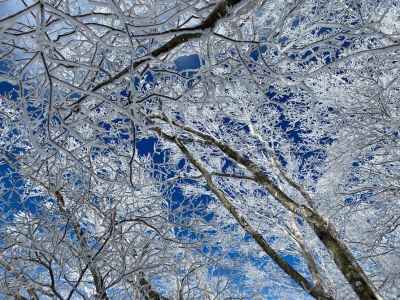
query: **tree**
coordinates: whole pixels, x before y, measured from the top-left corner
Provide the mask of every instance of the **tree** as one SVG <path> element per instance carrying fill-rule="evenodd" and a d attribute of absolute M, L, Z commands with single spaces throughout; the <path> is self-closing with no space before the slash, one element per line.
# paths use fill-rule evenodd
<path fill-rule="evenodd" d="M 273 293 L 278 299 L 294 298 L 337 299 L 394 299 L 399 296 L 399 211 L 398 207 L 399 125 L 398 83 L 397 78 L 400 22 L 395 17 L 400 8 L 396 1 L 329 1 L 307 0 L 283 1 L 234 0 L 216 1 L 105 1 L 81 0 L 28 2 L 20 0 L 0 22 L 2 78 L 15 88 L 1 103 L 2 136 L 1 149 L 4 171 L 3 198 L 14 204 L 3 208 L 1 269 L 4 294 L 17 299 L 30 298 L 164 299 L 185 299 L 264 298 Z M 16 191 L 11 181 L 21 177 L 23 188 Z M 274 262 L 266 267 L 261 261 Z"/>

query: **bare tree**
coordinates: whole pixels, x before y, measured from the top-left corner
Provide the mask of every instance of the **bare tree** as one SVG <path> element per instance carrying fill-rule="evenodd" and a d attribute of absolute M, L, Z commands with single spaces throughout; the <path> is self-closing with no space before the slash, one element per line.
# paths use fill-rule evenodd
<path fill-rule="evenodd" d="M 399 296 L 399 269 L 398 148 L 399 141 L 398 60 L 400 24 L 395 15 L 400 9 L 396 1 L 330 1 L 308 0 L 278 1 L 244 0 L 204 1 L 48 0 L 30 2 L 21 0 L 13 5 L 3 0 L 11 12 L 0 21 L 2 79 L 15 88 L 0 104 L 2 125 L 1 155 L 10 177 L 21 176 L 26 183 L 18 200 L 10 194 L 13 184 L 2 182 L 3 197 L 11 202 L 19 201 L 17 207 L 3 209 L 1 269 L 4 294 L 17 299 L 25 298 L 170 299 L 220 299 L 263 298 L 269 292 L 278 298 L 353 299 L 394 299 Z M 273 264 L 265 266 L 256 261 L 259 252 Z"/>

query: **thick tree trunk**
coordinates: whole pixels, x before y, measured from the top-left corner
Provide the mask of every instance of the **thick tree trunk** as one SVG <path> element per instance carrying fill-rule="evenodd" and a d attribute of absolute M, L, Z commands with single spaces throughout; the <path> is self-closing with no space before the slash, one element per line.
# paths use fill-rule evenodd
<path fill-rule="evenodd" d="M 291 266 L 272 248 L 258 231 L 253 228 L 250 223 L 248 223 L 245 217 L 240 214 L 236 208 L 220 189 L 214 184 L 210 173 L 203 167 L 201 163 L 197 161 L 181 141 L 176 138 L 168 137 L 169 139 L 174 141 L 190 162 L 198 169 L 205 179 L 208 186 L 225 208 L 238 223 L 246 233 L 252 236 L 252 237 L 259 246 L 284 272 L 314 298 L 320 300 L 331 300 L 335 299 L 323 290 L 322 286 L 316 286 L 306 279 Z M 163 136 L 168 136 L 164 134 L 160 131 Z"/>
<path fill-rule="evenodd" d="M 301 205 L 292 199 L 276 186 L 265 173 L 261 167 L 235 150 L 226 144 L 217 140 L 211 136 L 172 121 L 172 124 L 184 130 L 201 138 L 206 142 L 215 146 L 220 149 L 223 153 L 236 162 L 244 167 L 254 176 L 254 180 L 265 188 L 280 204 L 293 213 L 301 217 L 311 226 L 315 233 L 328 250 L 332 256 L 336 265 L 351 286 L 353 290 L 361 300 L 381 300 L 383 299 L 378 293 L 376 289 L 346 245 L 339 239 L 334 226 L 326 220 L 313 209 L 305 205 Z M 168 121 L 165 117 L 161 117 L 164 121 Z"/>

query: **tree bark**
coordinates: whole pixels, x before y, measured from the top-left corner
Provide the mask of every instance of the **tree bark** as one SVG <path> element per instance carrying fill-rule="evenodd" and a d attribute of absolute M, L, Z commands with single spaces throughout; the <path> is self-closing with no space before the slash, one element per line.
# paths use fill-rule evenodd
<path fill-rule="evenodd" d="M 268 243 L 258 231 L 254 229 L 244 216 L 241 215 L 236 208 L 220 189 L 215 185 L 209 172 L 203 167 L 201 163 L 197 161 L 182 142 L 177 138 L 173 138 L 164 134 L 160 129 L 160 134 L 172 141 L 176 144 L 189 161 L 198 169 L 205 179 L 208 187 L 214 194 L 225 208 L 239 224 L 245 232 L 252 236 L 255 241 L 266 254 L 294 281 L 313 297 L 319 300 L 333 300 L 334 298 L 327 293 L 321 286 L 316 286 L 310 282 L 299 273 L 278 254 Z"/>
<path fill-rule="evenodd" d="M 311 227 L 315 233 L 328 250 L 333 258 L 336 265 L 359 298 L 361 300 L 384 300 L 378 293 L 378 292 L 344 242 L 340 240 L 334 226 L 327 221 L 317 212 L 308 206 L 299 204 L 291 198 L 272 182 L 261 167 L 226 144 L 217 140 L 211 136 L 175 122 L 170 123 L 184 130 L 201 138 L 208 143 L 213 145 L 220 149 L 223 153 L 249 171 L 254 176 L 254 180 L 266 189 L 280 204 L 293 213 L 303 218 Z M 165 116 L 160 118 L 165 120 Z"/>

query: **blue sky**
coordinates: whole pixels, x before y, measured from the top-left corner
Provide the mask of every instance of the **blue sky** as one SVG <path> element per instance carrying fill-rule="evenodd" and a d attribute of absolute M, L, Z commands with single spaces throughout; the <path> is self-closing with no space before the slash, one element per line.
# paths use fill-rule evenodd
<path fill-rule="evenodd" d="M 163 185 L 161 192 L 166 198 L 171 211 L 170 217 L 178 224 L 182 221 L 183 227 L 176 226 L 175 233 L 177 238 L 193 240 L 206 239 L 208 235 L 212 236 L 216 233 L 212 231 L 194 232 L 183 225 L 192 218 L 201 218 L 206 222 L 212 222 L 215 216 L 208 208 L 208 204 L 216 200 L 206 193 L 186 198 L 180 185 L 199 184 L 192 180 L 183 179 L 176 183 Z M 11 217 L 19 210 L 35 213 L 36 209 L 36 204 L 43 200 L 39 198 L 24 199 L 24 203 L 20 202 L 24 187 L 24 180 L 17 171 L 3 161 L 0 165 L 0 182 L 7 191 L 2 193 L 3 201 L 2 211 Z M 136 144 L 138 155 L 150 157 L 153 165 L 153 176 L 165 181 L 175 176 L 185 165 L 183 161 L 168 163 L 170 159 L 169 149 L 161 149 L 155 137 L 139 139 Z M 224 254 L 224 259 L 247 262 L 267 273 L 270 266 L 270 261 L 268 257 L 253 257 L 234 249 L 223 249 L 218 244 L 206 244 L 198 251 L 217 257 Z M 177 71 L 192 77 L 201 66 L 201 59 L 196 55 L 186 55 L 176 59 L 175 63 Z M 224 275 L 229 277 L 240 286 L 244 281 L 247 275 L 238 268 L 232 268 L 220 267 L 214 268 L 210 266 L 209 273 L 213 276 L 219 276 Z M 287 137 L 297 143 L 302 141 L 301 130 L 289 126 L 289 122 L 282 112 L 281 121 L 277 126 L 287 133 Z M 113 133 L 111 124 L 104 123 L 100 126 L 105 129 L 104 142 L 118 143 L 126 138 L 123 132 L 117 134 Z M 281 95 L 271 86 L 266 92 L 266 97 L 273 100 L 276 104 L 276 109 L 280 111 L 279 105 L 291 99 L 290 95 Z M 17 97 L 16 87 L 6 82 L 0 82 L 0 94 L 4 95 L 9 94 L 13 98 Z M 289 263 L 296 267 L 301 265 L 297 257 L 283 254 Z M 234 119 L 226 119 L 225 126 L 237 126 Z M 274 293 L 268 288 L 264 288 L 265 299 L 275 299 L 267 296 Z M 242 243 L 252 242 L 250 237 L 242 233 Z M 259 50 L 254 50 L 252 57 L 254 61 L 258 59 Z M 237 225 L 227 231 L 240 231 Z M 155 79 L 144 74 L 145 78 L 150 82 Z M 260 50 L 265 52 L 265 47 Z M 232 164 L 227 160 L 228 165 Z"/>
<path fill-rule="evenodd" d="M 176 184 L 165 184 L 160 191 L 168 199 L 172 218 L 178 223 L 194 217 L 201 217 L 206 222 L 212 222 L 214 215 L 208 211 L 208 205 L 215 200 L 206 193 L 189 198 L 184 195 L 181 187 L 185 184 L 198 184 L 191 180 L 183 179 Z M 285 113 L 281 106 L 288 102 L 294 101 L 292 94 L 277 90 L 274 86 L 270 86 L 265 92 L 266 99 L 271 100 L 267 102 L 280 114 L 277 127 L 282 130 L 288 140 L 297 145 L 301 145 L 299 153 L 294 153 L 300 161 L 300 170 L 303 163 L 313 157 L 323 160 L 325 155 L 321 151 L 308 148 L 305 139 L 307 133 L 301 123 L 293 123 Z M 175 176 L 184 166 L 183 161 L 168 163 L 171 159 L 168 149 L 159 148 L 156 137 L 151 137 L 138 140 L 136 144 L 138 154 L 143 157 L 147 156 L 151 158 L 154 170 L 152 175 L 165 181 Z M 14 213 L 20 209 L 35 211 L 35 203 L 41 199 L 33 199 L 22 204 L 19 197 L 24 187 L 24 179 L 4 161 L 0 164 L 0 183 L 8 190 L 1 195 L 8 205 L 3 205 L 2 210 Z M 329 64 L 339 57 L 341 51 L 351 45 L 352 41 L 342 36 L 338 36 L 338 40 L 342 42 L 341 49 L 320 49 L 316 46 L 312 51 L 308 50 L 303 53 L 293 54 L 292 59 L 301 61 L 306 65 L 316 60 L 317 55 L 323 56 L 325 63 Z M 176 71 L 184 73 L 192 77 L 202 65 L 202 60 L 196 55 L 186 55 L 175 59 Z M 229 258 L 233 260 L 247 259 L 266 272 L 270 261 L 267 257 L 246 257 L 241 253 L 233 249 L 228 251 Z M 127 132 L 113 133 L 111 124 L 104 123 L 100 124 L 110 135 L 104 134 L 104 142 L 118 142 L 126 138 Z M 193 232 L 184 227 L 176 226 L 176 236 L 185 239 L 195 239 L 200 238 L 202 234 L 214 234 Z M 11 93 L 15 98 L 16 94 L 13 86 L 5 82 L 0 82 L 0 94 Z M 232 273 L 228 270 L 218 270 L 212 270 L 218 274 L 225 272 L 234 278 L 239 283 L 245 276 L 236 270 Z M 218 245 L 204 245 L 202 251 L 208 252 L 218 256 L 220 249 Z M 253 50 L 250 56 L 255 62 L 259 59 L 260 53 L 267 50 L 265 46 Z M 298 268 L 301 264 L 299 258 L 289 255 L 284 255 L 288 262 Z M 238 126 L 237 120 L 226 118 L 224 126 Z M 332 137 L 322 137 L 321 146 L 332 142 Z M 151 82 L 155 80 L 149 72 L 144 75 L 147 82 Z M 322 35 L 330 31 L 330 28 L 320 28 L 318 35 Z M 10 5 L 7 9 L 0 11 L 0 17 L 9 13 L 8 9 L 13 9 Z M 243 234 L 243 243 L 249 243 L 249 237 Z M 292 26 L 297 27 L 302 20 L 293 21 Z M 283 165 L 287 162 L 277 153 Z M 266 299 L 271 291 L 265 289 Z M 280 42 L 284 45 L 287 41 L 283 38 Z M 4 65 L 0 62 L 0 72 Z M 225 165 L 230 165 L 228 160 Z M 243 130 L 247 130 L 244 125 Z"/>

